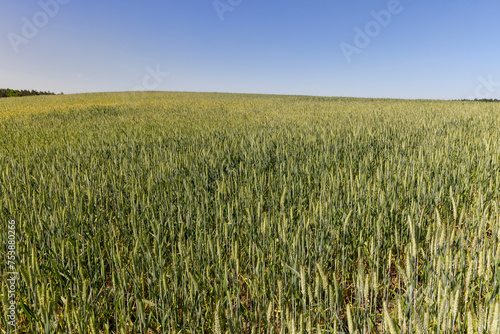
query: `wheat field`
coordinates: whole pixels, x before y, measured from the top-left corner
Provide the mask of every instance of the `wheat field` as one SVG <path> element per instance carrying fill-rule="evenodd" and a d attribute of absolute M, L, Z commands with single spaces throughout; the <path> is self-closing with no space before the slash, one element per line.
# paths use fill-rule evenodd
<path fill-rule="evenodd" d="M 500 333 L 500 105 L 495 103 L 334 98 L 298 96 L 152 92 L 144 93 L 106 93 L 0 99 L 0 235 L 2 266 L 2 331 L 7 329 L 7 223 L 16 220 L 18 286 L 16 290 L 18 332 L 43 333 Z"/>

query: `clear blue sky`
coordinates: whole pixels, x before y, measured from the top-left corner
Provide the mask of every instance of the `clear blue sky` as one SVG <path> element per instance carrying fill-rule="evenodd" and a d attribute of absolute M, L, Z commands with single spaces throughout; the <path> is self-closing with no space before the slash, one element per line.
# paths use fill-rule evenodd
<path fill-rule="evenodd" d="M 0 87 L 45 90 L 68 93 L 106 91 L 127 91 L 143 87 L 156 90 L 203 91 L 409 98 L 435 98 L 448 99 L 474 97 L 500 98 L 500 49 L 499 36 L 500 2 L 496 0 L 400 0 L 399 7 L 394 1 L 316 0 L 219 0 L 218 5 L 232 10 L 215 9 L 213 0 L 145 0 L 139 1 L 93 0 L 42 0 L 41 3 L 58 3 L 58 11 L 53 5 L 43 9 L 38 0 L 3 1 L 0 16 Z M 376 23 L 372 13 L 393 9 L 389 22 Z M 355 44 L 356 28 L 366 34 L 367 23 L 371 34 L 369 45 L 361 37 Z M 346 44 L 357 50 L 348 57 L 344 55 Z M 148 73 L 157 69 L 161 72 L 157 80 Z M 29 25 L 34 25 L 38 31 L 29 30 Z"/>

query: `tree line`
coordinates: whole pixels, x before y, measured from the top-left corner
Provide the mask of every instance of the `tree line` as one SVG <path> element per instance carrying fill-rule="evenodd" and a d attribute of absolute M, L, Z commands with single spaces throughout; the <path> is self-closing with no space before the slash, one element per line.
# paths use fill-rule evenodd
<path fill-rule="evenodd" d="M 6 88 L 8 89 L 0 89 L 0 98 L 7 97 L 19 97 L 24 96 L 45 95 L 55 95 L 55 93 L 46 91 L 46 92 L 42 91 L 30 90 L 16 90 L 10 89 Z"/>
<path fill-rule="evenodd" d="M 500 100 L 498 99 L 490 99 L 482 98 L 484 99 L 479 99 L 475 98 L 477 99 L 462 99 L 457 101 L 466 101 L 483 102 L 500 102 Z"/>

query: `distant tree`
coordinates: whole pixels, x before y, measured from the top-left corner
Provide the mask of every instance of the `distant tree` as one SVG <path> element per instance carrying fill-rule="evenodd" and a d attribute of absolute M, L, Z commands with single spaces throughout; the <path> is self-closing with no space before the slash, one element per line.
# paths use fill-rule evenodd
<path fill-rule="evenodd" d="M 55 95 L 54 93 L 50 92 L 41 92 L 34 90 L 15 90 L 7 88 L 8 89 L 0 89 L 0 98 L 7 97 L 16 97 L 25 96 L 44 95 Z"/>

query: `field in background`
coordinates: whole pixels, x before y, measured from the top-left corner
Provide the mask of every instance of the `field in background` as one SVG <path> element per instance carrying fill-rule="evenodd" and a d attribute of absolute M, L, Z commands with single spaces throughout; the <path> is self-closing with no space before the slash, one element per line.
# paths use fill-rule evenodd
<path fill-rule="evenodd" d="M 151 92 L 91 94 L 0 99 L 0 244 L 2 278 L 6 277 L 7 222 L 16 219 L 20 279 L 17 291 L 19 329 L 35 333 L 75 332 L 160 333 L 336 333 L 413 332 L 417 333 L 498 332 L 500 312 L 500 105 L 464 102 L 384 100 L 283 96 Z M 6 286 L 3 278 L 1 328 L 5 328 L 7 303 Z"/>

